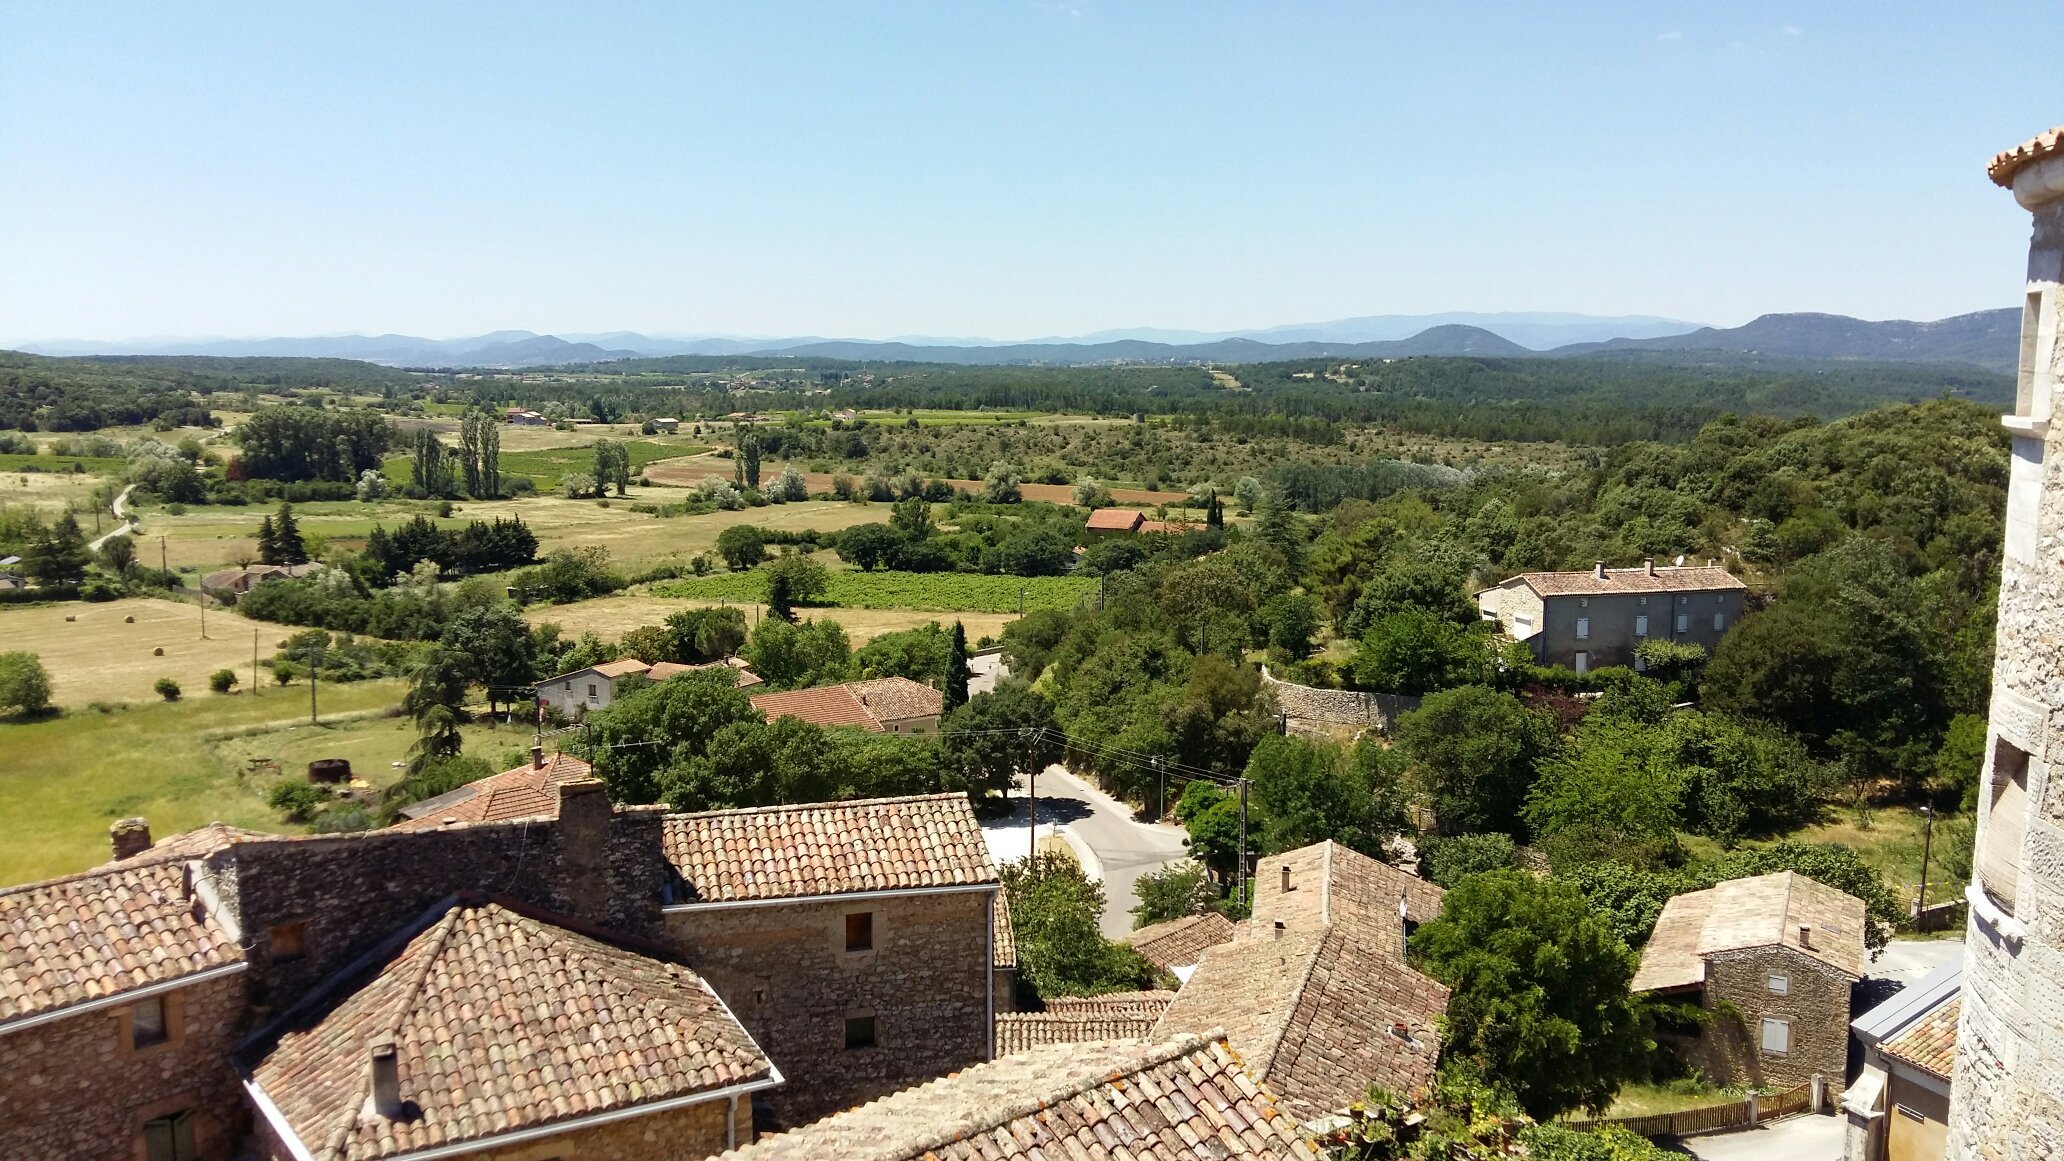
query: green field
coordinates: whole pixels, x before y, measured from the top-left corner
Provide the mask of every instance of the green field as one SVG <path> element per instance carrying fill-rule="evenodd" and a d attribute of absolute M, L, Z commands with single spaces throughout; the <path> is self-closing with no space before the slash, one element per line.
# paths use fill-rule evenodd
<path fill-rule="evenodd" d="M 99 457 L 9 454 L 0 454 L 0 472 L 17 472 L 25 469 L 51 473 L 120 474 L 126 470 L 126 461 L 118 457 Z"/>
<path fill-rule="evenodd" d="M 542 492 L 556 491 L 564 474 L 593 471 L 594 454 L 591 443 L 562 447 L 500 452 L 499 466 L 502 476 L 529 476 Z M 708 444 L 659 442 L 647 439 L 624 441 L 630 460 L 630 471 L 634 476 L 648 464 L 658 460 L 702 454 L 710 450 Z M 410 479 L 410 456 L 388 456 L 382 463 L 382 471 L 390 479 L 405 485 Z"/>
<path fill-rule="evenodd" d="M 959 573 L 864 572 L 844 570 L 831 572 L 823 605 L 862 609 L 902 609 L 996 613 L 1017 613 L 1022 593 L 1023 609 L 1070 608 L 1097 591 L 1097 579 L 1085 577 L 1026 577 Z M 666 597 L 757 602 L 765 599 L 765 581 L 762 573 L 746 572 L 662 582 L 651 587 L 654 595 Z"/>

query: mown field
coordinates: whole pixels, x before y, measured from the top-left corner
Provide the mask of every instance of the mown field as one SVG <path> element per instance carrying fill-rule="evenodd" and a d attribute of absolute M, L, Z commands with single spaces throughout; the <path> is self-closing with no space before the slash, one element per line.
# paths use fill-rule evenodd
<path fill-rule="evenodd" d="M 1096 593 L 1098 581 L 1090 577 L 1023 577 L 984 574 L 837 571 L 832 571 L 821 605 L 857 609 L 896 609 L 1008 613 L 1048 608 L 1067 609 Z M 755 571 L 661 582 L 651 587 L 656 596 L 753 603 L 765 600 L 765 576 Z"/>
<path fill-rule="evenodd" d="M 604 640 L 615 641 L 634 628 L 661 624 L 673 612 L 722 604 L 742 606 L 750 624 L 767 615 L 763 603 L 713 599 L 624 594 L 565 605 L 533 605 L 523 611 L 532 624 L 551 623 L 561 626 L 562 634 L 572 638 L 591 631 Z M 1015 618 L 1015 612 L 937 611 L 926 610 L 841 608 L 816 610 L 810 615 L 838 622 L 856 646 L 883 634 L 918 628 L 931 621 L 949 625 L 957 620 L 963 623 L 971 641 L 998 636 L 1004 625 Z"/>
<path fill-rule="evenodd" d="M 498 458 L 502 476 L 529 476 L 541 492 L 557 492 L 564 474 L 593 472 L 594 456 L 591 439 L 578 445 L 518 450 L 503 449 Z M 647 465 L 665 459 L 699 455 L 709 450 L 708 444 L 667 437 L 648 437 L 624 441 L 630 460 L 630 470 L 634 476 Z M 388 456 L 382 463 L 382 471 L 390 479 L 405 485 L 410 479 L 411 461 L 408 455 Z"/>
<path fill-rule="evenodd" d="M 298 630 L 292 627 L 248 620 L 214 607 L 207 612 L 207 637 L 202 639 L 199 606 L 155 598 L 130 598 L 104 603 L 71 602 L 0 608 L 0 649 L 36 652 L 52 678 L 52 703 L 72 709 L 92 702 L 156 701 L 152 686 L 159 677 L 173 677 L 188 698 L 208 699 L 207 675 L 227 667 L 238 673 L 241 687 L 249 684 L 255 631 L 261 657 L 270 658 L 281 639 Z"/>

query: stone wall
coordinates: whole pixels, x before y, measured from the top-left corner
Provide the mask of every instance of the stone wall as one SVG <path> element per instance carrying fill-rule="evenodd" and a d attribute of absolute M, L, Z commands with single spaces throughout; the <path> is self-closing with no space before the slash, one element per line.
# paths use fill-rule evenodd
<path fill-rule="evenodd" d="M 234 1156 L 244 1132 L 243 1102 L 228 1056 L 239 1035 L 244 982 L 241 974 L 229 974 L 164 993 L 168 1039 L 162 1044 L 138 1049 L 130 1045 L 130 1005 L 116 1005 L 0 1035 L 0 1153 L 9 1158 L 119 1160 L 142 1156 L 144 1122 L 184 1111 L 192 1113 L 195 1143 L 202 1158 L 213 1161 Z"/>
<path fill-rule="evenodd" d="M 1400 714 L 1419 708 L 1419 699 L 1415 697 L 1348 690 L 1320 689 L 1277 680 L 1264 666 L 1263 687 L 1273 692 L 1290 728 L 1299 732 L 1315 729 L 1324 733 L 1326 727 L 1349 727 L 1359 730 L 1372 729 L 1388 734 Z"/>
<path fill-rule="evenodd" d="M 732 907 L 667 913 L 665 938 L 706 978 L 783 1074 L 786 1083 L 761 1098 L 776 1123 L 793 1125 L 989 1058 L 991 1035 L 989 1002 L 989 891 L 966 891 L 853 901 Z M 872 912 L 874 951 L 850 953 L 845 950 L 845 916 L 860 911 Z M 868 1014 L 875 1016 L 877 1046 L 849 1051 L 844 1042 L 847 1017 Z"/>
<path fill-rule="evenodd" d="M 597 783 L 573 783 L 569 787 L 593 786 L 594 792 L 567 798 L 559 820 L 464 825 L 428 831 L 404 831 L 240 842 L 209 860 L 207 882 L 242 932 L 250 957 L 251 994 L 261 1016 L 277 1011 L 413 922 L 440 900 L 466 890 L 506 896 L 628 935 L 654 937 L 661 931 L 660 910 L 668 874 L 661 847 L 660 808 L 611 810 Z M 276 954 L 272 942 L 279 930 L 298 923 L 301 955 Z"/>
<path fill-rule="evenodd" d="M 2004 556 L 1999 594 L 1990 741 L 1981 801 L 1990 804 L 2007 776 L 2009 746 L 2026 753 L 2025 801 L 2020 813 L 2022 841 L 2000 852 L 2019 882 L 2008 904 L 1973 889 L 1948 1140 L 1949 1158 L 2064 1158 L 2064 780 L 2051 777 L 2064 755 L 2064 646 L 2056 632 L 2064 617 L 2064 569 L 2058 568 L 2064 519 L 2064 425 L 2052 421 L 2060 350 L 2060 281 L 2064 281 L 2064 202 L 2053 201 L 2037 210 L 2029 259 L 2023 355 L 2015 414 Z M 1977 839 L 1981 855 L 2013 830 L 1989 804 L 1982 811 Z"/>
<path fill-rule="evenodd" d="M 1833 1089 L 1841 1089 L 1845 1080 L 1849 1034 L 1851 980 L 1815 959 L 1788 948 L 1760 948 L 1708 955 L 1703 1005 L 1715 1014 L 1698 1039 L 1693 1061 L 1714 1081 L 1782 1091 L 1808 1082 L 1818 1073 Z M 1782 1056 L 1761 1050 L 1761 1023 L 1766 1018 L 1782 1019 L 1790 1024 L 1790 1049 Z M 1787 991 L 1780 995 L 1769 991 L 1769 976 L 1785 976 Z M 1720 1007 L 1724 1002 L 1740 1013 L 1740 1021 Z"/>

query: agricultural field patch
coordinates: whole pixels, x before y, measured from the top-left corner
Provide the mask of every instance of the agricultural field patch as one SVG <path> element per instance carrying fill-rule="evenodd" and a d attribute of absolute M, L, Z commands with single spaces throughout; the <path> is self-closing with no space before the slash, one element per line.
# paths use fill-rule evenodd
<path fill-rule="evenodd" d="M 64 708 L 82 707 L 92 702 L 135 702 L 157 700 L 152 685 L 161 676 L 178 681 L 187 699 L 211 699 L 206 680 L 213 671 L 227 667 L 238 673 L 241 689 L 250 686 L 254 630 L 261 658 L 272 656 L 279 641 L 296 631 L 293 627 L 249 620 L 217 607 L 207 610 L 207 639 L 200 637 L 200 610 L 196 605 L 154 598 L 129 598 L 105 603 L 69 602 L 0 608 L 0 647 L 37 653 L 52 677 L 52 702 Z"/>
<path fill-rule="evenodd" d="M 534 605 L 523 611 L 532 624 L 557 623 L 568 638 L 590 631 L 605 640 L 616 641 L 633 629 L 663 623 L 666 617 L 681 610 L 726 604 L 744 607 L 749 624 L 767 615 L 764 604 L 744 601 L 624 594 L 565 605 Z M 812 609 L 805 615 L 838 622 L 856 646 L 883 634 L 918 628 L 932 621 L 949 626 L 956 620 L 963 623 L 971 641 L 1000 635 L 1003 626 L 1015 618 L 1015 613 L 897 609 Z"/>
<path fill-rule="evenodd" d="M 1094 577 L 1027 577 L 963 573 L 862 572 L 855 570 L 832 570 L 822 605 L 841 608 L 987 612 L 1000 614 L 1051 608 L 1068 609 L 1096 593 L 1098 582 Z M 762 573 L 750 571 L 662 582 L 652 586 L 653 595 L 753 603 L 765 600 L 765 579 Z"/>

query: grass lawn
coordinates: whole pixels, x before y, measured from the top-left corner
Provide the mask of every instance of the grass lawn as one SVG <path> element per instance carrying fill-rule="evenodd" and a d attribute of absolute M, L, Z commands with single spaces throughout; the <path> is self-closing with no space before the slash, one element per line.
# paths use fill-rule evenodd
<path fill-rule="evenodd" d="M 662 623 L 667 616 L 681 610 L 726 604 L 745 605 L 749 623 L 765 615 L 764 606 L 757 603 L 625 594 L 564 605 L 534 605 L 523 611 L 531 623 L 557 623 L 569 638 L 590 631 L 605 640 L 616 640 L 632 629 Z M 971 642 L 999 635 L 1004 625 L 1015 618 L 1015 613 L 945 612 L 914 610 L 840 609 L 811 610 L 808 615 L 838 622 L 856 646 L 884 633 L 907 630 L 935 621 L 948 626 L 956 619 L 964 624 Z"/>
<path fill-rule="evenodd" d="M 0 885 L 84 870 L 108 859 L 107 826 L 117 818 L 142 815 L 160 838 L 217 820 L 262 831 L 293 832 L 302 828 L 283 822 L 263 801 L 277 778 L 249 772 L 249 758 L 279 759 L 286 777 L 302 776 L 307 762 L 316 757 L 348 757 L 355 775 L 381 787 L 391 783 L 415 733 L 406 719 L 384 716 L 401 698 L 403 682 L 393 680 L 321 686 L 318 696 L 324 724 L 309 724 L 307 686 L 269 687 L 259 696 L 199 694 L 178 702 L 125 706 L 104 714 L 86 709 L 43 721 L 0 724 L 0 794 L 8 803 L 7 841 L 0 844 Z M 466 751 L 494 763 L 530 744 L 528 728 L 476 723 L 465 727 Z"/>
<path fill-rule="evenodd" d="M 208 639 L 201 639 L 199 606 L 155 598 L 129 598 L 105 603 L 66 602 L 22 607 L 0 607 L 0 640 L 5 649 L 35 652 L 51 675 L 53 703 L 66 708 L 82 707 L 93 701 L 155 701 L 152 685 L 157 678 L 169 676 L 180 684 L 187 698 L 211 698 L 206 682 L 208 675 L 223 667 L 236 671 L 242 684 L 250 683 L 253 633 L 257 633 L 261 657 L 270 658 L 280 641 L 298 630 L 294 627 L 248 620 L 214 607 L 207 612 Z M 152 655 L 155 648 L 163 648 L 163 656 Z"/>
<path fill-rule="evenodd" d="M 1687 1080 L 1680 1080 L 1663 1084 L 1628 1084 L 1620 1090 L 1606 1116 L 1614 1118 L 1652 1116 L 1723 1104 L 1743 1098 L 1743 1091 L 1704 1084 Z"/>
<path fill-rule="evenodd" d="M 1912 900 L 1920 882 L 1924 840 L 1923 815 L 1911 806 L 1875 807 L 1864 813 L 1851 806 L 1828 807 L 1821 822 L 1789 836 L 1799 842 L 1840 843 L 1856 849 L 1862 859 L 1885 879 L 1903 904 Z M 1936 817 L 1928 869 L 1928 894 L 1931 904 L 1959 898 L 1965 884 L 1952 878 L 1947 869 L 1945 844 L 1952 841 L 1957 828 L 1946 825 L 1946 817 Z"/>
<path fill-rule="evenodd" d="M 0 504 L 25 504 L 40 509 L 47 518 L 56 518 L 70 508 L 91 506 L 94 491 L 110 484 L 106 476 L 90 473 L 54 472 L 17 472 L 10 469 L 0 474 Z M 89 512 L 82 512 L 76 517 L 91 539 L 95 517 Z M 103 531 L 113 528 L 113 515 L 103 514 Z M 0 457 L 21 460 L 29 457 Z M 36 457 L 45 461 L 51 457 Z"/>
<path fill-rule="evenodd" d="M 1025 611 L 1046 608 L 1068 609 L 1097 591 L 1098 581 L 1092 577 L 1036 577 L 959 573 L 862 572 L 855 570 L 832 570 L 822 604 L 842 608 L 1017 613 L 1021 602 Z M 752 571 L 662 582 L 652 586 L 653 595 L 724 600 L 747 604 L 765 599 L 765 576 Z"/>

